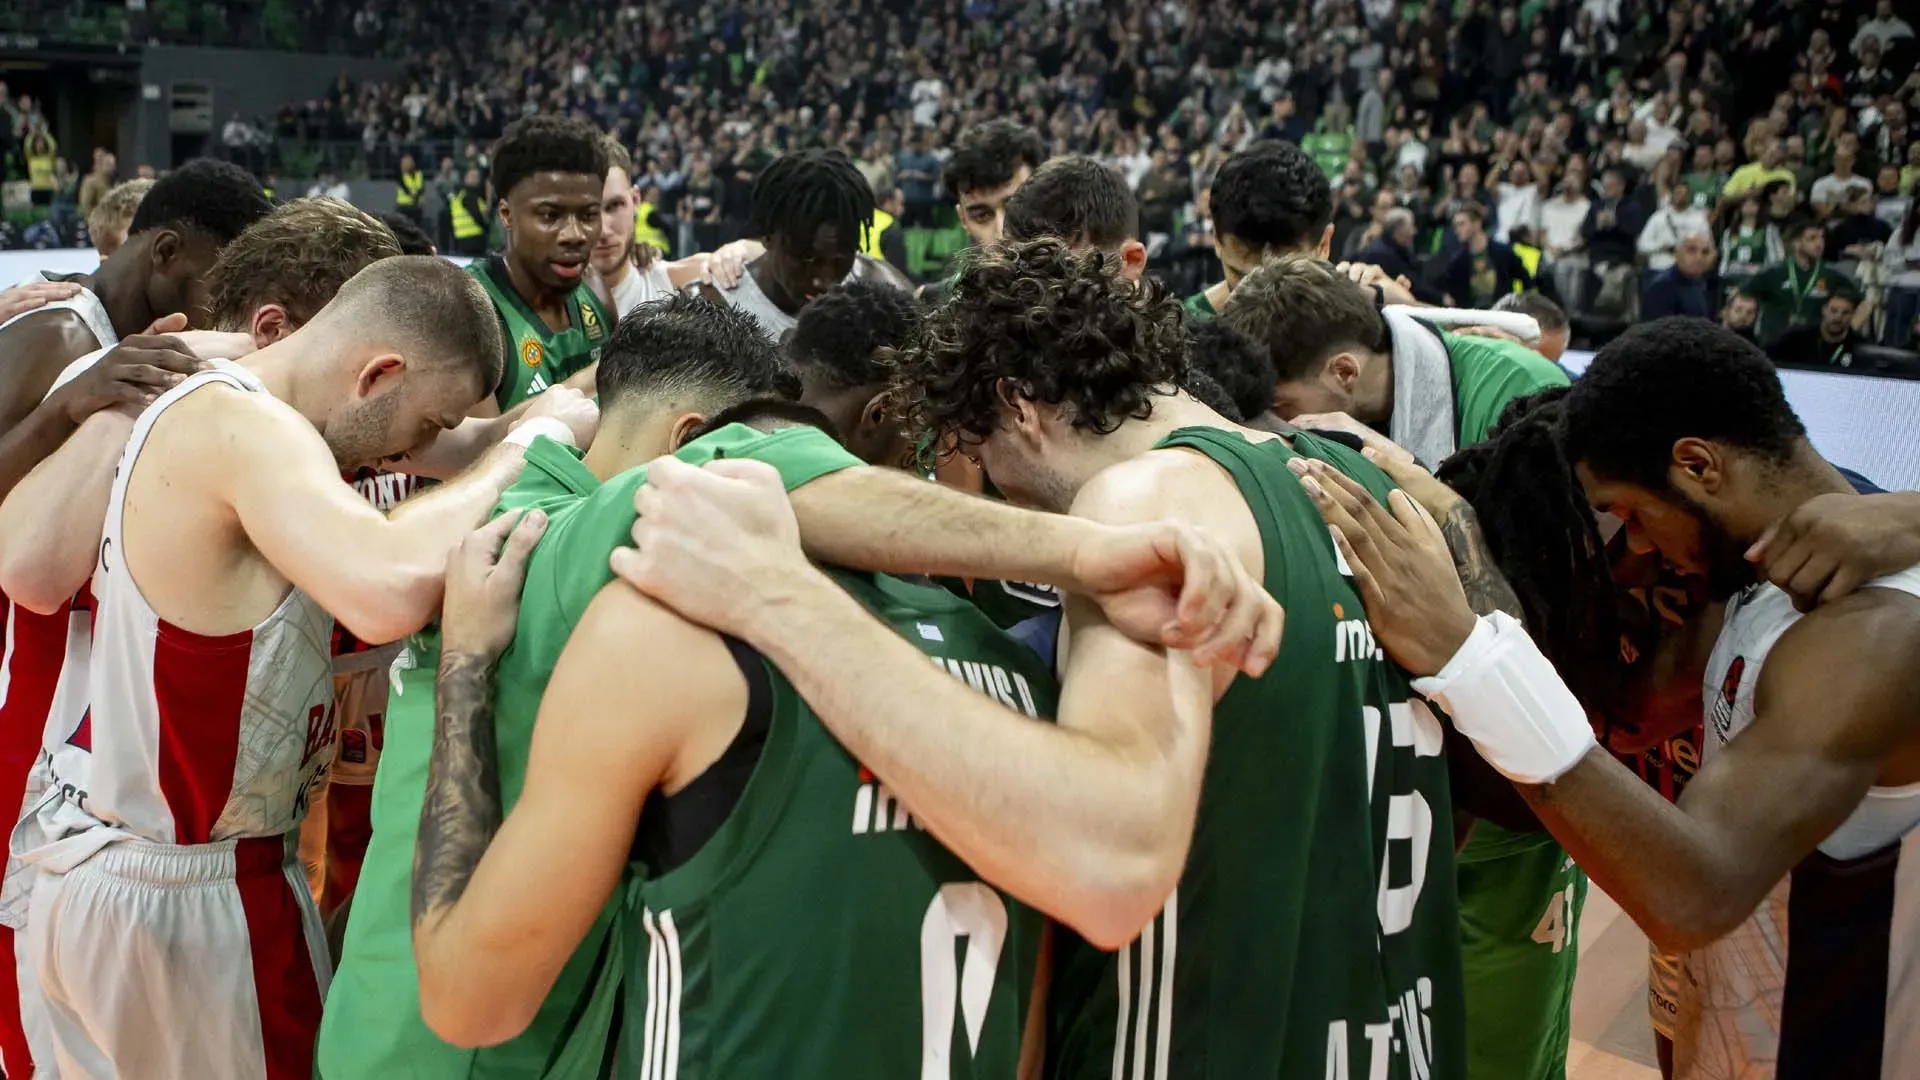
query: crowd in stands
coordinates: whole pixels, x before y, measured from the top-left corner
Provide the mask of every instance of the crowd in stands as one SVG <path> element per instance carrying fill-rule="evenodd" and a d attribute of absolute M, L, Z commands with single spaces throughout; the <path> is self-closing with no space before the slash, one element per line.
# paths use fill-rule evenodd
<path fill-rule="evenodd" d="M 539 111 L 584 115 L 632 148 L 635 187 L 666 244 L 709 250 L 742 234 L 753 177 L 778 153 L 818 145 L 844 150 L 908 228 L 934 230 L 917 244 L 913 270 L 924 278 L 959 244 L 941 168 L 961 132 L 990 118 L 1013 118 L 1039 132 L 1046 154 L 1091 153 L 1119 170 L 1136 194 L 1154 268 L 1182 292 L 1218 279 L 1207 210 L 1212 177 L 1223 158 L 1261 138 L 1299 142 L 1332 177 L 1337 202 L 1332 257 L 1380 264 L 1429 301 L 1484 307 L 1515 291 L 1540 290 L 1570 312 L 1577 336 L 1598 340 L 1641 318 L 1678 313 L 1739 319 L 1752 306 L 1759 340 L 1819 324 L 1830 301 L 1858 340 L 1908 345 L 1920 304 L 1920 240 L 1913 194 L 1920 165 L 1920 87 L 1913 27 L 1890 0 L 1457 0 L 1256 0 L 1230 5 L 1082 0 L 846 0 L 787 6 L 764 1 L 484 6 L 448 19 L 427 6 L 372 0 L 330 19 L 408 57 L 400 77 L 376 84 L 341 80 L 324 95 L 255 118 L 232 116 L 219 136 L 228 154 L 270 177 L 323 175 L 315 190 L 336 191 L 344 177 L 418 175 L 444 205 L 464 190 L 481 206 L 488 145 L 512 118 Z M 25 112 L 7 107 L 16 157 L 32 171 Z M 300 0 L 297 12 L 321 18 L 331 0 Z M 68 180 L 37 176 L 55 199 Z"/>

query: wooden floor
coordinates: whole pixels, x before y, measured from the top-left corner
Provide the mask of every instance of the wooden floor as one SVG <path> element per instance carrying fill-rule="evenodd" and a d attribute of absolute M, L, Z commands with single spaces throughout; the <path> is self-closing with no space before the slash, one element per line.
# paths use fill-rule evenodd
<path fill-rule="evenodd" d="M 1580 957 L 1572 1013 L 1572 1039 L 1568 1060 L 1568 1080 L 1660 1080 L 1647 1012 L 1647 946 L 1645 937 L 1609 898 L 1595 888 L 1589 891 L 1579 934 Z"/>

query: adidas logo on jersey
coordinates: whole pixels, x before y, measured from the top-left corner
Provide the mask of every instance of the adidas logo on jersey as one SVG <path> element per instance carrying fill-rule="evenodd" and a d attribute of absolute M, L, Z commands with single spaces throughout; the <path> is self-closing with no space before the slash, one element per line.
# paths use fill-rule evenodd
<path fill-rule="evenodd" d="M 1031 718 L 1039 715 L 1029 682 L 1023 675 L 989 663 L 953 659 L 930 655 L 929 659 L 937 667 L 1008 708 L 1020 711 Z M 851 831 L 855 835 L 905 831 L 909 829 L 924 830 L 892 791 L 864 766 L 860 766 Z M 919 624 L 920 636 L 927 641 L 940 640 L 939 628 L 931 624 Z"/>
<path fill-rule="evenodd" d="M 542 373 L 536 372 L 532 377 L 529 384 L 528 391 L 529 396 L 543 392 L 551 387 L 545 379 Z"/>

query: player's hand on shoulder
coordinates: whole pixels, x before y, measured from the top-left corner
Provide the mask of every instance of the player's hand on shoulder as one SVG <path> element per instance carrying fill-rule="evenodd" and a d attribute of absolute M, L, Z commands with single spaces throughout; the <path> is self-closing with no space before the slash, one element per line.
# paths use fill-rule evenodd
<path fill-rule="evenodd" d="M 1335 269 L 1362 287 L 1379 290 L 1384 303 L 1406 306 L 1418 306 L 1419 302 L 1411 292 L 1411 282 L 1404 277 L 1393 277 L 1377 265 L 1358 262 L 1340 262 Z"/>
<path fill-rule="evenodd" d="M 547 523 L 546 515 L 538 510 L 505 513 L 468 535 L 449 555 L 441 620 L 443 653 L 482 657 L 490 661 L 503 653 L 514 637 L 527 562 Z"/>
<path fill-rule="evenodd" d="M 730 289 L 737 285 L 745 272 L 746 266 L 764 253 L 764 245 L 759 241 L 751 239 L 740 239 L 727 244 L 710 254 L 708 259 L 706 277 L 720 289 Z"/>
<path fill-rule="evenodd" d="M 70 299 L 81 291 L 81 286 L 68 282 L 32 282 L 0 290 L 0 323 L 53 302 Z"/>
<path fill-rule="evenodd" d="M 565 425 L 572 435 L 575 447 L 582 448 L 589 446 L 596 432 L 601 413 L 593 399 L 581 391 L 565 385 L 556 385 L 536 396 L 516 424 L 516 428 L 536 418 L 547 418 Z"/>
<path fill-rule="evenodd" d="M 1334 532 L 1335 541 L 1362 599 L 1375 638 L 1400 665 L 1417 676 L 1438 673 L 1471 633 L 1476 621 L 1458 577 L 1452 556 L 1436 521 L 1404 491 L 1393 491 L 1385 508 L 1353 479 L 1320 461 L 1296 457 L 1289 465 Z"/>
<path fill-rule="evenodd" d="M 1077 590 L 1099 604 L 1108 622 L 1134 639 L 1188 652 L 1198 666 L 1224 665 L 1258 678 L 1278 653 L 1285 616 L 1277 601 L 1247 571 L 1230 546 L 1202 528 L 1181 522 L 1164 521 L 1135 524 L 1101 525 L 1075 550 L 1073 572 Z"/>
<path fill-rule="evenodd" d="M 1362 451 L 1364 457 L 1377 466 L 1399 487 L 1410 495 L 1436 520 L 1442 521 L 1466 503 L 1462 497 L 1407 454 L 1385 454 L 1370 446 Z"/>
<path fill-rule="evenodd" d="M 802 552 L 797 521 L 777 470 L 761 461 L 723 458 L 700 468 L 669 456 L 650 462 L 646 482 L 635 493 L 634 547 L 616 549 L 609 561 L 615 573 L 642 592 L 679 612 L 686 619 L 752 641 L 751 620 L 776 606 L 794 584 L 819 579 Z"/>
<path fill-rule="evenodd" d="M 171 316 L 155 323 L 148 333 L 129 336 L 103 354 L 93 366 L 54 393 L 52 400 L 58 401 L 76 426 L 97 410 L 120 407 L 137 412 L 190 375 L 207 366 L 173 333 L 185 328 L 185 316 Z"/>
<path fill-rule="evenodd" d="M 1807 501 L 1767 529 L 1746 555 L 1774 585 L 1788 592 L 1802 611 L 1849 594 L 1869 581 L 1920 563 L 1920 495 L 1911 492 L 1873 495 L 1824 494 Z"/>

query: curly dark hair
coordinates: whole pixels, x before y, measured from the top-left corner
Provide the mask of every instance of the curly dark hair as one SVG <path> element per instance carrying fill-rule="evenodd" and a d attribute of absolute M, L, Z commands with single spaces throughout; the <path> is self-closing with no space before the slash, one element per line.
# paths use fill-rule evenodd
<path fill-rule="evenodd" d="M 1266 140 L 1254 142 L 1228 157 L 1219 167 L 1212 184 L 1209 206 L 1216 234 L 1231 237 L 1257 249 L 1300 250 L 1315 248 L 1334 214 L 1334 199 L 1329 179 L 1316 162 L 1299 147 L 1289 142 Z"/>
<path fill-rule="evenodd" d="M 1565 448 L 1569 462 L 1584 463 L 1598 475 L 1662 491 L 1669 487 L 1668 470 L 1674 443 L 1685 436 L 1713 440 L 1740 448 L 1774 464 L 1786 464 L 1805 439 L 1805 427 L 1788 404 L 1772 361 L 1755 345 L 1713 322 L 1675 315 L 1633 327 L 1600 350 L 1588 370 L 1568 394 L 1564 408 Z"/>
<path fill-rule="evenodd" d="M 835 390 L 884 384 L 889 379 L 889 369 L 880 359 L 881 351 L 907 348 L 918 336 L 922 319 L 920 304 L 910 294 L 883 283 L 859 280 L 837 286 L 802 308 L 796 327 L 786 343 L 787 357 L 803 377 L 814 376 Z"/>
<path fill-rule="evenodd" d="M 1157 281 L 1130 282 L 1120 276 L 1116 262 L 1096 249 L 1075 252 L 1065 241 L 1051 238 L 986 247 L 969 258 L 956 279 L 950 300 L 929 315 L 918 343 L 895 358 L 896 389 L 908 425 L 923 433 L 986 437 L 1000 425 L 1000 387 L 1033 401 L 1062 407 L 1074 428 L 1108 435 L 1128 419 L 1149 417 L 1154 397 L 1181 383 L 1189 365 L 1182 308 Z"/>
<path fill-rule="evenodd" d="M 856 251 L 876 207 L 873 193 L 865 178 L 841 151 L 815 148 L 789 153 L 773 160 L 757 175 L 752 188 L 747 234 L 767 241 L 777 236 L 793 247 L 804 249 L 811 246 L 820 226 L 833 225 L 840 243 Z"/>
<path fill-rule="evenodd" d="M 254 223 L 266 217 L 273 209 L 256 178 L 234 164 L 205 158 L 191 160 L 156 180 L 140 201 L 127 230 L 129 237 L 157 228 L 198 232 L 213 241 L 216 247 L 227 244 Z"/>
<path fill-rule="evenodd" d="M 493 149 L 491 179 L 495 198 L 507 199 L 518 184 L 537 173 L 554 172 L 591 175 L 604 182 L 609 165 L 601 131 L 586 121 L 546 114 L 521 118 L 508 125 Z"/>
<path fill-rule="evenodd" d="M 1196 320 L 1188 326 L 1190 363 L 1197 369 L 1206 372 L 1233 402 L 1242 419 L 1258 416 L 1272 409 L 1277 375 L 1271 359 L 1263 348 L 1232 327 L 1217 318 Z"/>
<path fill-rule="evenodd" d="M 1047 159 L 1041 137 L 1032 129 L 1010 120 L 998 119 L 985 122 L 962 133 L 941 170 L 942 186 L 957 200 L 967 191 L 989 190 L 1009 183 L 1022 166 L 1035 170 Z"/>

